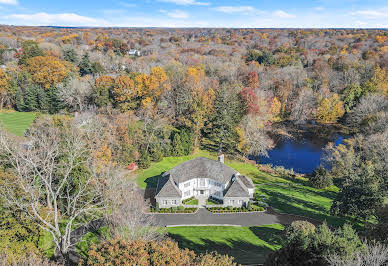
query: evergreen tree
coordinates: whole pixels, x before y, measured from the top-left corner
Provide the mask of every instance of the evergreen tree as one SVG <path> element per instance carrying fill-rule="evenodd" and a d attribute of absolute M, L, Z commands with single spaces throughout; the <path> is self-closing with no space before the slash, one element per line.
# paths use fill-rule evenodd
<path fill-rule="evenodd" d="M 87 53 L 83 56 L 81 61 L 79 65 L 79 71 L 81 76 L 82 76 L 93 73 L 93 67 L 89 57 L 89 54 Z"/>
<path fill-rule="evenodd" d="M 63 109 L 63 104 L 59 96 L 58 91 L 58 90 L 55 86 L 51 86 L 46 92 L 48 104 L 48 109 L 49 113 L 53 114 L 58 112 Z"/>
<path fill-rule="evenodd" d="M 173 156 L 180 156 L 184 155 L 184 147 L 183 147 L 180 135 L 177 133 L 175 134 L 174 134 L 172 146 L 173 147 L 173 151 L 172 152 Z"/>
<path fill-rule="evenodd" d="M 29 86 L 26 90 L 24 98 L 24 102 L 23 109 L 25 111 L 37 111 L 39 107 L 38 102 L 37 87 L 35 86 Z"/>
<path fill-rule="evenodd" d="M 217 151 L 220 147 L 224 152 L 234 153 L 237 149 L 239 141 L 239 136 L 236 129 L 242 119 L 244 110 L 242 101 L 237 91 L 239 89 L 232 86 L 224 86 L 217 92 L 214 106 L 215 111 L 205 128 L 204 133 L 205 137 L 201 143 L 209 149 Z"/>
<path fill-rule="evenodd" d="M 70 48 L 71 49 L 64 50 L 63 53 L 63 59 L 74 64 L 76 64 L 78 61 L 79 60 L 78 55 L 75 51 L 74 49 Z"/>
<path fill-rule="evenodd" d="M 27 40 L 22 43 L 22 51 L 20 55 L 19 56 L 18 55 L 19 59 L 18 63 L 21 65 L 25 65 L 28 59 L 33 57 L 40 56 L 44 56 L 44 53 L 42 49 L 40 49 L 37 42 L 32 40 Z"/>
<path fill-rule="evenodd" d="M 19 88 L 21 87 L 17 88 L 15 95 L 16 109 L 19 111 L 24 111 L 25 105 L 23 92 L 21 88 Z"/>
<path fill-rule="evenodd" d="M 186 155 L 190 155 L 192 152 L 194 147 L 194 143 L 193 134 L 189 129 L 185 128 L 181 130 L 180 134 L 180 138 L 182 143 L 183 149 L 183 154 Z"/>

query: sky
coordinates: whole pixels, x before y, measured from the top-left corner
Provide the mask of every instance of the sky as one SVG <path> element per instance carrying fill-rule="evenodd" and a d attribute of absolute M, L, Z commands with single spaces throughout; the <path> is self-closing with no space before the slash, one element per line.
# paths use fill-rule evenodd
<path fill-rule="evenodd" d="M 115 26 L 122 27 L 216 27 L 239 28 L 388 28 L 388 0 L 268 0 L 142 0 L 68 0 L 64 1 L 44 0 L 35 1 L 27 0 L 0 0 L 0 24 L 15 25 L 44 26 L 72 26 L 111 27 Z"/>

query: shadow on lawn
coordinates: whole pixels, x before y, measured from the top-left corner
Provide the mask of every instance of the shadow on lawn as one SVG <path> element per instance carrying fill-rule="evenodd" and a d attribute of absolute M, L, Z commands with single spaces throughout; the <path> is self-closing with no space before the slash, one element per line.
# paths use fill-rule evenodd
<path fill-rule="evenodd" d="M 194 251 L 197 254 L 215 251 L 220 254 L 234 257 L 235 261 L 240 264 L 254 264 L 263 263 L 268 255 L 273 251 L 273 245 L 280 247 L 280 237 L 282 230 L 272 228 L 250 227 L 250 229 L 257 237 L 266 242 L 261 245 L 257 245 L 244 240 L 239 241 L 234 239 L 228 238 L 224 239 L 223 242 L 214 241 L 207 238 L 200 238 L 197 240 L 201 241 L 201 244 L 193 242 L 185 237 L 177 234 L 169 234 L 170 237 L 177 241 L 180 248 L 187 248 Z"/>
<path fill-rule="evenodd" d="M 347 218 L 349 219 L 334 216 L 330 215 L 329 210 L 325 208 L 321 205 L 313 202 L 301 199 L 296 198 L 291 195 L 289 196 L 283 193 L 264 188 L 260 188 L 260 192 L 266 193 L 267 197 L 266 202 L 272 207 L 279 212 L 284 213 L 300 215 L 313 218 L 322 221 L 327 221 L 328 224 L 334 226 L 341 226 L 345 223 L 354 223 L 353 219 Z M 326 192 L 315 192 L 301 188 L 296 188 L 299 192 L 307 195 L 310 194 L 315 194 L 332 199 L 334 198 L 335 194 L 336 193 L 328 191 Z"/>

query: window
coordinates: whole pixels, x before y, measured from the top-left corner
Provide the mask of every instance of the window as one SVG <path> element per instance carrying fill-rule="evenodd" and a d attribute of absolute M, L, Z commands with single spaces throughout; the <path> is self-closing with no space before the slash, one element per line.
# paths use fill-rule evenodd
<path fill-rule="evenodd" d="M 190 186 L 190 182 L 188 182 L 184 184 L 185 189 L 186 188 Z"/>
<path fill-rule="evenodd" d="M 190 190 L 185 192 L 184 193 L 184 197 L 186 197 L 190 196 L 191 192 Z"/>
<path fill-rule="evenodd" d="M 235 200 L 230 200 L 230 203 L 233 204 L 235 203 Z"/>
<path fill-rule="evenodd" d="M 200 179 L 200 186 L 205 186 L 205 179 Z"/>
<path fill-rule="evenodd" d="M 165 205 L 169 204 L 168 203 L 168 201 L 167 200 L 163 200 L 162 204 Z"/>
<path fill-rule="evenodd" d="M 177 200 L 172 200 L 172 205 L 176 205 L 177 204 Z"/>
<path fill-rule="evenodd" d="M 243 200 L 239 200 L 238 202 L 239 204 L 243 204 Z"/>

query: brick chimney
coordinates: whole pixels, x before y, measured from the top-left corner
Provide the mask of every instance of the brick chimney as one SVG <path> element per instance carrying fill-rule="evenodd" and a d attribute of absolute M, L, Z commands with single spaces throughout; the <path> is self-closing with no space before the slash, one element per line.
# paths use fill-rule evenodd
<path fill-rule="evenodd" d="M 219 153 L 218 157 L 218 161 L 222 163 L 224 163 L 224 154 L 223 153 Z"/>

